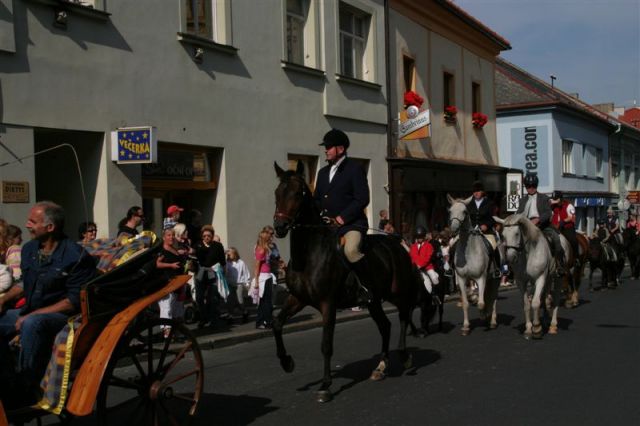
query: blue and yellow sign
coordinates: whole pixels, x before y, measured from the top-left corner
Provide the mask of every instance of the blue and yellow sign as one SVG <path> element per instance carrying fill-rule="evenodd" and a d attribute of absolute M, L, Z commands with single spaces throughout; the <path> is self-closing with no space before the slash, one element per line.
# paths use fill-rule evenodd
<path fill-rule="evenodd" d="M 155 128 L 151 127 L 133 127 L 131 128 L 122 128 L 112 132 L 112 160 L 120 164 L 134 163 L 153 163 L 157 162 L 157 140 Z"/>

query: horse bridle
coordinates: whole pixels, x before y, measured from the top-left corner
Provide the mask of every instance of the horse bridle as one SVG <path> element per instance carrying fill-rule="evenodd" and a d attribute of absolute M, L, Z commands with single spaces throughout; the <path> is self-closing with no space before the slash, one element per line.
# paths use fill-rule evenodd
<path fill-rule="evenodd" d="M 522 251 L 524 248 L 524 243 L 523 238 L 521 233 L 520 235 L 520 240 L 518 245 L 517 246 L 509 245 L 505 245 L 506 250 L 507 249 L 512 249 L 517 251 L 518 252 Z M 518 226 L 520 225 L 516 223 L 514 224 L 502 225 L 506 228 L 507 227 L 511 227 Z"/>
<path fill-rule="evenodd" d="M 297 220 L 301 213 L 302 209 L 300 207 L 294 216 L 284 213 L 280 211 L 276 208 L 273 219 L 275 223 L 276 219 L 283 219 L 287 221 L 286 229 L 289 230 L 293 229 L 296 225 Z M 307 191 L 303 180 L 303 186 L 302 195 L 303 201 L 307 195 Z"/>

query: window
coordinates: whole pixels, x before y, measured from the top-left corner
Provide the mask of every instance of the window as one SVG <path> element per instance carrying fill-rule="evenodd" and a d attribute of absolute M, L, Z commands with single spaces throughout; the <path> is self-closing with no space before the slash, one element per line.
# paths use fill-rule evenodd
<path fill-rule="evenodd" d="M 213 40 L 215 42 L 221 44 L 231 44 L 230 19 L 230 0 L 182 0 L 184 21 L 184 32 L 193 35 Z"/>
<path fill-rule="evenodd" d="M 566 174 L 575 174 L 572 155 L 573 145 L 573 141 L 563 140 L 562 147 L 562 172 Z"/>
<path fill-rule="evenodd" d="M 102 2 L 102 0 L 71 0 L 71 3 L 75 3 L 84 6 L 98 9 L 103 7 Z"/>
<path fill-rule="evenodd" d="M 304 46 L 305 42 L 304 33 L 304 27 L 306 19 L 306 14 L 304 9 L 303 0 L 287 0 L 286 21 L 287 61 L 299 64 L 304 65 Z"/>
<path fill-rule="evenodd" d="M 320 39 L 317 33 L 319 26 L 317 22 L 318 11 L 317 10 L 317 0 L 286 0 L 285 21 L 285 51 L 284 53 L 286 62 L 301 65 L 312 68 L 318 68 L 320 62 L 318 56 L 320 49 L 318 44 Z"/>
<path fill-rule="evenodd" d="M 362 80 L 373 81 L 373 75 L 369 72 L 373 67 L 373 61 L 371 55 L 367 55 L 367 45 L 371 19 L 369 15 L 359 10 L 349 6 L 341 2 L 339 13 L 339 25 L 340 35 L 339 39 L 340 53 L 340 73 L 345 76 Z"/>
<path fill-rule="evenodd" d="M 639 175 L 640 169 L 637 167 L 635 167 L 634 170 L 634 179 L 633 183 L 634 187 L 630 189 L 636 190 L 639 188 L 640 184 L 640 173 Z"/>
<path fill-rule="evenodd" d="M 454 87 L 454 75 L 448 72 L 444 72 L 443 77 L 443 109 L 449 106 L 455 106 Z"/>
<path fill-rule="evenodd" d="M 620 173 L 619 168 L 617 163 L 611 163 L 611 190 L 614 192 L 619 192 L 619 175 Z"/>
<path fill-rule="evenodd" d="M 481 87 L 480 83 L 472 82 L 472 112 L 482 112 L 481 95 Z"/>
<path fill-rule="evenodd" d="M 288 170 L 296 170 L 298 163 L 302 162 L 304 169 L 304 174 L 305 180 L 309 186 L 312 192 L 315 188 L 315 183 L 317 172 L 317 166 L 318 158 L 319 157 L 315 156 L 292 154 L 288 154 Z"/>
<path fill-rule="evenodd" d="M 601 178 L 603 177 L 603 170 L 602 172 L 603 166 L 603 153 L 602 149 L 596 149 L 595 157 L 596 169 L 596 177 Z"/>
<path fill-rule="evenodd" d="M 632 179 L 631 171 L 631 167 L 629 166 L 625 166 L 624 169 L 625 177 L 624 175 L 625 183 L 625 190 L 629 190 L 633 189 L 633 183 L 634 179 Z"/>
<path fill-rule="evenodd" d="M 415 91 L 415 60 L 408 56 L 403 55 L 403 64 L 404 86 L 405 92 L 411 91 Z"/>

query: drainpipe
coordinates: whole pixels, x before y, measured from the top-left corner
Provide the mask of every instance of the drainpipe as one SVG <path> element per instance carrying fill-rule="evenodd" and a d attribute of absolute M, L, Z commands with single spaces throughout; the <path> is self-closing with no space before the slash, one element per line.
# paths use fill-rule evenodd
<path fill-rule="evenodd" d="M 394 206 L 395 197 L 393 179 L 393 171 L 389 161 L 393 156 L 394 122 L 393 115 L 391 109 L 391 98 L 392 94 L 391 85 L 390 39 L 389 10 L 389 0 L 384 0 L 384 35 L 385 69 L 385 79 L 387 103 L 387 168 L 388 182 L 386 187 L 388 194 L 388 202 L 391 222 L 397 225 L 397 217 Z"/>

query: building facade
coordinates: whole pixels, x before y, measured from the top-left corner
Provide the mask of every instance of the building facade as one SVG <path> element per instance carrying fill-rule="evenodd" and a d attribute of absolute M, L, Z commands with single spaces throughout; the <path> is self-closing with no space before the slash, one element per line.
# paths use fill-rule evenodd
<path fill-rule="evenodd" d="M 500 155 L 496 141 L 494 83 L 494 62 L 500 51 L 511 49 L 508 42 L 449 1 L 431 0 L 421 2 L 406 0 L 391 0 L 389 14 L 389 70 L 392 92 L 390 96 L 390 117 L 395 122 L 390 137 L 389 166 L 390 164 L 392 218 L 406 235 L 417 225 L 423 225 L 430 229 L 445 226 L 448 217 L 446 195 L 469 196 L 474 181 L 481 180 L 490 196 L 499 199 L 505 194 L 506 170 L 500 166 Z M 428 110 L 430 115 L 429 136 L 405 141 L 401 137 L 397 117 L 404 108 L 403 94 L 412 90 L 424 99 L 423 109 Z M 487 121 L 484 127 L 475 127 L 471 116 L 475 113 L 486 114 Z M 447 107 L 455 107 L 456 114 L 446 114 Z"/>
<path fill-rule="evenodd" d="M 0 207 L 0 216 L 12 223 L 23 225 L 29 208 L 36 200 L 51 199 L 65 206 L 68 216 L 66 232 L 74 236 L 78 224 L 86 219 L 97 221 L 100 237 L 115 236 L 119 221 L 131 205 L 144 206 L 147 227 L 158 232 L 167 205 L 177 204 L 185 208 L 185 222 L 192 211 L 202 212 L 202 224 L 212 223 L 225 245 L 233 245 L 249 258 L 259 229 L 272 222 L 276 181 L 273 162 L 293 168 L 299 160 L 305 163 L 309 185 L 313 186 L 317 169 L 324 164 L 324 151 L 318 146 L 325 132 L 334 127 L 346 131 L 352 142 L 348 153 L 366 166 L 372 195 L 367 215 L 373 223 L 373 212 L 387 207 L 387 122 L 383 0 L 180 0 L 158 7 L 156 0 L 24 1 L 0 0 L 4 18 L 0 23 L 0 139 L 18 157 L 37 155 L 0 168 L 2 182 L 17 182 L 28 193 L 26 201 L 14 202 L 5 196 Z M 140 126 L 152 127 L 158 141 L 157 164 L 119 164 L 111 160 L 111 131 Z M 9 152 L 0 148 L 0 164 L 14 160 Z M 81 178 L 70 146 L 79 158 Z M 281 243 L 286 257 L 289 244 Z"/>
<path fill-rule="evenodd" d="M 498 59 L 496 69 L 498 145 L 501 153 L 501 166 L 521 168 L 524 172 L 538 174 L 540 185 L 538 191 L 549 194 L 558 189 L 576 206 L 577 229 L 590 234 L 593 230 L 598 218 L 606 216 L 606 210 L 611 206 L 616 209 L 620 200 L 625 198 L 627 191 L 637 188 L 637 163 L 638 143 L 637 132 L 631 127 L 535 77 L 509 62 Z M 621 217 L 626 219 L 626 211 Z"/>

